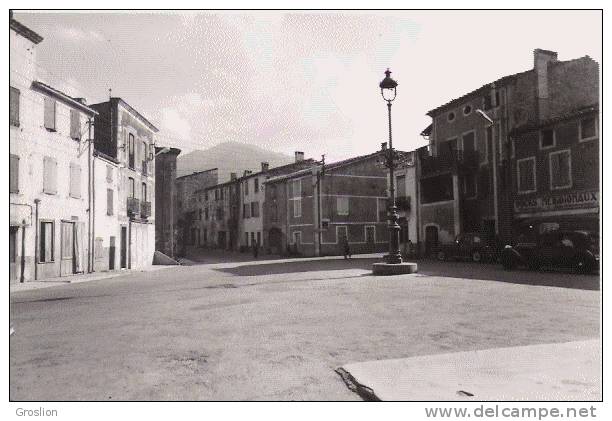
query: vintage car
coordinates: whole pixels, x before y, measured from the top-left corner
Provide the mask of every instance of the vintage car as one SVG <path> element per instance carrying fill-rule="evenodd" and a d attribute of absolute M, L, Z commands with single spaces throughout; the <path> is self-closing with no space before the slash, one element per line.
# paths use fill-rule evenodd
<path fill-rule="evenodd" d="M 591 272 L 599 268 L 599 235 L 588 231 L 567 231 L 557 230 L 537 235 L 533 238 L 527 238 L 519 239 L 515 245 L 506 245 L 501 254 L 501 261 L 504 268 L 510 270 L 520 266 L 525 266 L 536 271 L 543 267 L 549 267 L 571 268 L 579 272 Z"/>
<path fill-rule="evenodd" d="M 457 235 L 453 243 L 439 245 L 436 252 L 437 259 L 441 261 L 452 259 L 457 259 L 470 260 L 474 262 L 492 261 L 496 260 L 497 255 L 495 247 L 488 245 L 480 234 L 476 233 L 465 233 Z"/>

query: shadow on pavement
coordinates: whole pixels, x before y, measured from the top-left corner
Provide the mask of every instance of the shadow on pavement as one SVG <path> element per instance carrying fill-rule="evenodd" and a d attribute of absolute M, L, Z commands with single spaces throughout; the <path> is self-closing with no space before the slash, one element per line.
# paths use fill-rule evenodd
<path fill-rule="evenodd" d="M 548 286 L 575 289 L 594 290 L 600 290 L 600 277 L 596 274 L 588 275 L 557 271 L 535 271 L 523 270 L 505 271 L 500 265 L 459 262 L 440 262 L 432 260 L 418 260 L 418 274 L 422 276 L 436 276 L 453 278 L 483 280 L 537 286 Z M 283 274 L 314 271 L 338 271 L 352 269 L 360 269 L 371 271 L 371 264 L 381 259 L 328 260 L 312 261 L 302 261 L 298 260 L 290 262 L 247 264 L 236 267 L 218 268 L 213 269 L 237 276 L 258 276 L 270 274 Z"/>

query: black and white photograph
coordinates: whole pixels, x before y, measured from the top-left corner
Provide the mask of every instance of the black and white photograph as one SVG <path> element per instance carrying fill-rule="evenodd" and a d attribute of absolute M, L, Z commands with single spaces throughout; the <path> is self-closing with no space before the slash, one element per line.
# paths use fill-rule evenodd
<path fill-rule="evenodd" d="M 10 9 L 7 59 L 9 128 L 7 179 L 9 190 L 7 387 L 10 418 L 62 418 L 75 403 L 290 401 L 341 402 L 337 419 L 348 401 L 398 401 L 415 410 L 397 419 L 466 418 L 603 418 L 603 213 L 603 9 L 184 9 L 160 9 Z M 388 418 L 374 411 L 367 418 Z"/>

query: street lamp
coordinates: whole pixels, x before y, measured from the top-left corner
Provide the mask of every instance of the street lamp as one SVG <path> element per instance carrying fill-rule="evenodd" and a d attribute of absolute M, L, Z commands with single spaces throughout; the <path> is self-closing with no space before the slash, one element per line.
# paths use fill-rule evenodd
<path fill-rule="evenodd" d="M 389 217 L 389 254 L 383 257 L 387 264 L 402 264 L 402 259 L 399 249 L 399 245 L 400 227 L 398 223 L 399 218 L 395 201 L 395 186 L 394 173 L 396 165 L 395 152 L 393 148 L 392 139 L 391 106 L 396 97 L 398 83 L 390 77 L 391 72 L 388 68 L 385 72 L 386 77 L 381 81 L 379 85 L 383 99 L 387 102 L 389 127 L 389 146 L 384 152 L 386 160 L 386 165 L 389 169 L 390 196 Z"/>

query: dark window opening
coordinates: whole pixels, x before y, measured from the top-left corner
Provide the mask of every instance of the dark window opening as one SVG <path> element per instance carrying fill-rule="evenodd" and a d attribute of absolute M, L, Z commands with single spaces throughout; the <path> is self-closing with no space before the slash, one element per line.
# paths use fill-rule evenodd
<path fill-rule="evenodd" d="M 453 192 L 453 186 L 452 175 L 447 174 L 421 180 L 421 195 L 422 203 L 431 203 L 452 200 L 454 199 Z"/>

